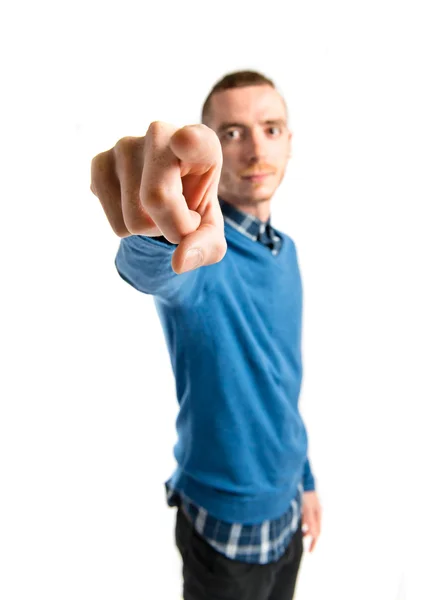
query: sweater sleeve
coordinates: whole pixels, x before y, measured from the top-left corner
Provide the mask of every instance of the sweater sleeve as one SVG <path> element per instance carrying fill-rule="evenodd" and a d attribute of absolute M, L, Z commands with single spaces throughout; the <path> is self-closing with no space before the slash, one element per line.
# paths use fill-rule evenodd
<path fill-rule="evenodd" d="M 173 252 L 177 246 L 162 238 L 153 238 L 141 235 L 132 235 L 121 239 L 115 259 L 115 266 L 121 278 L 137 290 L 141 292 L 155 296 L 165 301 L 175 301 L 191 290 L 197 280 L 199 269 L 181 274 L 177 274 L 173 271 L 171 261 Z"/>
<path fill-rule="evenodd" d="M 303 488 L 305 492 L 308 491 L 314 491 L 315 489 L 315 480 L 311 470 L 310 462 L 308 457 L 307 457 L 305 462 L 303 474 Z"/>

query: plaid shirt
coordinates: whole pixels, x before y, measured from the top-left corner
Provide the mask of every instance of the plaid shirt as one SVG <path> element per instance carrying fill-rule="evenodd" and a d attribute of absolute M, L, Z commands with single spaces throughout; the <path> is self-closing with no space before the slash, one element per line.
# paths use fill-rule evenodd
<path fill-rule="evenodd" d="M 215 549 L 229 558 L 249 563 L 264 564 L 278 560 L 284 553 L 298 527 L 302 511 L 303 483 L 298 486 L 297 496 L 292 500 L 288 509 L 281 517 L 256 524 L 228 523 L 217 519 L 211 515 L 203 508 L 196 505 L 187 497 L 172 489 L 166 484 L 168 506 L 180 506 L 198 533 Z M 220 203 L 225 221 L 244 235 L 269 247 L 274 255 L 280 252 L 282 240 L 270 225 L 270 218 L 265 224 L 254 216 L 241 212 L 231 205 L 220 199 Z"/>

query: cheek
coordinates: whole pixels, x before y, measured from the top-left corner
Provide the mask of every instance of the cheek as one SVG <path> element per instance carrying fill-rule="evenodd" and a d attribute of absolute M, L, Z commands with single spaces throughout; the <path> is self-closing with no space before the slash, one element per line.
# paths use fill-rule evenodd
<path fill-rule="evenodd" d="M 288 162 L 288 151 L 287 148 L 284 152 L 283 150 L 279 153 L 278 153 L 275 159 L 275 164 L 277 169 L 277 173 L 282 175 L 286 169 Z"/>
<path fill-rule="evenodd" d="M 231 157 L 223 155 L 223 164 L 221 174 L 221 178 L 227 181 L 231 179 L 235 179 L 240 169 L 238 161 L 236 157 Z"/>
<path fill-rule="evenodd" d="M 287 163 L 287 161 L 283 163 L 283 159 L 281 158 L 279 163 L 278 159 L 275 163 L 276 169 L 276 173 L 274 178 L 273 179 L 272 183 L 274 187 L 279 186 L 282 181 L 284 177 L 286 169 Z"/>
<path fill-rule="evenodd" d="M 232 180 L 232 174 L 228 167 L 223 166 L 221 172 L 220 179 L 220 183 L 223 185 L 228 186 L 229 184 Z"/>

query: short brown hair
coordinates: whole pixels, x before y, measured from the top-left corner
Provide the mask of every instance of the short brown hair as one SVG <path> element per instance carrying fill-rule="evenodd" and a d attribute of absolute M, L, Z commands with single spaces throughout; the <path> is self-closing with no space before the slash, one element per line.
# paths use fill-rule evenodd
<path fill-rule="evenodd" d="M 256 71 L 244 70 L 246 71 L 238 71 L 226 75 L 213 86 L 203 105 L 201 118 L 203 124 L 210 117 L 211 107 L 211 99 L 214 94 L 220 91 L 256 85 L 268 85 L 275 89 L 277 89 L 273 81 L 264 75 Z"/>

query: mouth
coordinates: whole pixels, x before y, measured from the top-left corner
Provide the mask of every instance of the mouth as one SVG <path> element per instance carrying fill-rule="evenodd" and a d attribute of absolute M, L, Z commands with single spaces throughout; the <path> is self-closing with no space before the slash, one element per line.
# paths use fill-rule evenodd
<path fill-rule="evenodd" d="M 256 173 L 258 174 L 254 174 L 242 177 L 243 180 L 254 182 L 261 182 L 265 180 L 268 177 L 272 175 L 272 173 Z"/>

